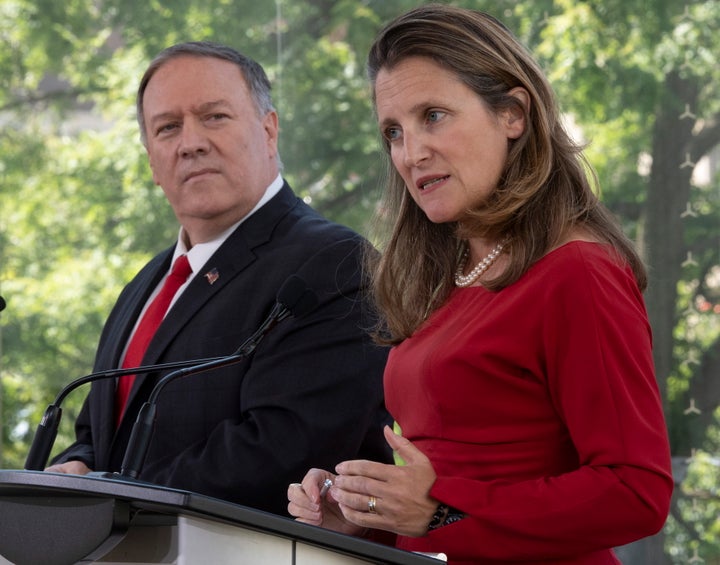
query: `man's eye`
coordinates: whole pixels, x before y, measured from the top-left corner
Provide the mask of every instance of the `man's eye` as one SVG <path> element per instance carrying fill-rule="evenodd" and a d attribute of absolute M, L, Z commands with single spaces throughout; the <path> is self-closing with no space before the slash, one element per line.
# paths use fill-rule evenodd
<path fill-rule="evenodd" d="M 176 123 L 166 123 L 168 124 L 163 124 L 158 127 L 156 132 L 158 133 L 156 134 L 161 134 L 169 132 L 178 127 Z"/>

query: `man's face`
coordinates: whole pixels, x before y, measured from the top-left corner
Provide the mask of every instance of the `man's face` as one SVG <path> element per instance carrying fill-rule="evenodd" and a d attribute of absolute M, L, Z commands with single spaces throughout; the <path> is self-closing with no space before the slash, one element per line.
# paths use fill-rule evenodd
<path fill-rule="evenodd" d="M 147 134 L 147 151 L 155 183 L 161 186 L 179 221 L 186 230 L 191 245 L 211 240 L 249 213 L 278 174 L 277 155 L 278 118 L 275 112 L 260 116 L 239 68 L 231 62 L 211 57 L 181 56 L 167 62 L 158 69 L 148 83 L 143 100 L 144 122 Z"/>

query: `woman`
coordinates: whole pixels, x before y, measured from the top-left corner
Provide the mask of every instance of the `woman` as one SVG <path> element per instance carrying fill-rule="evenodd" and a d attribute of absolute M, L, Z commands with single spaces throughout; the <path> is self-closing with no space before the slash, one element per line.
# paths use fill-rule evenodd
<path fill-rule="evenodd" d="M 666 520 L 672 488 L 668 440 L 652 363 L 650 330 L 641 294 L 647 277 L 636 251 L 593 192 L 581 152 L 562 127 L 553 93 L 537 64 L 504 26 L 484 13 L 431 4 L 400 16 L 382 31 L 369 52 L 369 72 L 379 126 L 392 163 L 385 217 L 396 220 L 374 275 L 375 299 L 386 325 L 381 336 L 394 346 L 385 371 L 386 402 L 404 437 L 386 429 L 386 439 L 406 465 L 395 466 L 366 461 L 344 461 L 331 472 L 314 469 L 288 490 L 289 512 L 301 521 L 356 535 L 376 536 L 379 531 L 395 533 L 397 546 L 406 550 L 447 553 L 450 563 L 618 564 L 611 548 L 656 533 Z M 322 499 L 319 488 L 329 478 L 334 484 Z"/>

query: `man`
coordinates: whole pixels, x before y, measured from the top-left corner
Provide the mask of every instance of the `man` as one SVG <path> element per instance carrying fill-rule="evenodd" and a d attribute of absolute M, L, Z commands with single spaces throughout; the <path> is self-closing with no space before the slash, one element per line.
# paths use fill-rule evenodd
<path fill-rule="evenodd" d="M 278 149 L 278 116 L 271 103 L 269 82 L 261 66 L 228 47 L 205 42 L 179 44 L 165 50 L 151 63 L 140 84 L 137 100 L 138 120 L 155 182 L 161 186 L 181 226 L 177 243 L 151 260 L 122 292 L 102 332 L 94 370 L 118 367 L 130 353 L 134 329 L 178 256 L 187 255 L 192 271 L 143 354 L 133 366 L 228 355 L 262 323 L 274 303 L 278 289 L 289 276 L 297 273 L 319 297 L 318 307 L 305 317 L 283 321 L 265 338 L 252 357 L 238 365 L 171 381 L 158 397 L 156 428 L 139 479 L 176 488 L 189 490 L 280 514 L 286 514 L 286 485 L 301 478 L 309 466 L 330 466 L 349 458 L 388 460 L 389 454 L 382 438 L 382 425 L 388 422 L 382 396 L 382 373 L 387 351 L 372 344 L 365 331 L 374 323 L 362 302 L 362 256 L 367 242 L 350 230 L 327 221 L 298 199 L 281 176 Z M 116 386 L 110 378 L 94 383 L 76 423 L 76 442 L 57 457 L 48 471 L 75 473 L 119 470 L 136 415 L 159 376 L 135 376 L 124 409 L 118 404 Z"/>

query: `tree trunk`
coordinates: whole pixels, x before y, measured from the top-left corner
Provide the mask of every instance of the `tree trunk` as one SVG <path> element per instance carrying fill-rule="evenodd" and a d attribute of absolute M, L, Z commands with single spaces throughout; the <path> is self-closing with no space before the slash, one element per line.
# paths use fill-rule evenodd
<path fill-rule="evenodd" d="M 645 238 L 646 259 L 650 270 L 649 284 L 645 299 L 654 336 L 654 357 L 656 374 L 667 414 L 667 378 L 674 369 L 673 350 L 674 341 L 673 332 L 677 322 L 677 285 L 682 275 L 682 263 L 687 255 L 684 240 L 683 214 L 687 209 L 690 196 L 690 183 L 693 167 L 683 164 L 687 157 L 691 160 L 700 156 L 690 155 L 693 121 L 680 119 L 686 104 L 693 106 L 697 100 L 695 89 L 675 73 L 667 76 L 665 93 L 658 111 L 654 128 L 652 166 L 648 190 Z M 670 428 L 681 423 L 668 421 Z"/>
<path fill-rule="evenodd" d="M 685 422 L 672 421 L 667 394 L 667 380 L 675 367 L 673 355 L 674 339 L 673 333 L 677 322 L 677 285 L 682 275 L 682 266 L 686 253 L 684 238 L 683 214 L 687 209 L 690 196 L 690 183 L 694 167 L 682 164 L 700 156 L 688 156 L 692 138 L 693 120 L 680 120 L 686 104 L 693 106 L 698 97 L 693 88 L 677 74 L 670 74 L 666 79 L 666 90 L 657 113 L 653 136 L 652 167 L 649 182 L 646 215 L 645 244 L 646 259 L 649 266 L 649 285 L 645 296 L 653 334 L 655 370 L 670 429 L 685 425 Z M 670 562 L 664 553 L 664 531 L 656 535 L 618 549 L 618 555 L 625 565 L 662 565 Z M 680 446 L 672 445 L 673 453 Z"/>

